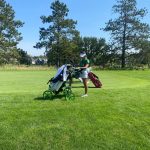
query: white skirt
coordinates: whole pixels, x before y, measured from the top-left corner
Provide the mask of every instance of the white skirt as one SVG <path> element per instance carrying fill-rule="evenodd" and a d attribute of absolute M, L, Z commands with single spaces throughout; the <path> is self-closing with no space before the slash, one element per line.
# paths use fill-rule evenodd
<path fill-rule="evenodd" d="M 90 68 L 85 68 L 87 69 L 83 69 L 80 74 L 80 78 L 88 78 L 88 73 L 90 72 Z"/>

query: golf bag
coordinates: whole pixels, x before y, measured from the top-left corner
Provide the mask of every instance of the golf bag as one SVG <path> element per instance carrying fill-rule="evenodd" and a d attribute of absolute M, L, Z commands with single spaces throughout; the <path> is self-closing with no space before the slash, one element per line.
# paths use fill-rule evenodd
<path fill-rule="evenodd" d="M 90 72 L 89 71 L 88 76 L 89 78 L 95 86 L 97 88 L 101 88 L 102 86 L 102 84 L 99 79 L 94 73 Z"/>

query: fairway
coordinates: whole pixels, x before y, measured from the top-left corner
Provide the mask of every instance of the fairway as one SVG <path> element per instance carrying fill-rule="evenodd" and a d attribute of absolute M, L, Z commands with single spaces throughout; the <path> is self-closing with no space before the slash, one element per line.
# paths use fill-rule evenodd
<path fill-rule="evenodd" d="M 0 70 L 0 149 L 5 150 L 64 150 L 94 150 L 98 149 L 105 150 L 150 150 L 150 74 L 150 70 L 130 71 L 93 71 L 99 76 L 104 86 L 100 89 L 95 88 L 90 81 L 89 85 L 89 96 L 85 98 L 80 98 L 84 91 L 82 83 L 75 79 L 71 89 L 77 97 L 74 101 L 66 101 L 62 94 L 60 94 L 52 100 L 43 100 L 42 95 L 43 91 L 48 88 L 47 82 L 57 71 L 53 69 L 47 70 L 17 70 L 19 71 Z"/>

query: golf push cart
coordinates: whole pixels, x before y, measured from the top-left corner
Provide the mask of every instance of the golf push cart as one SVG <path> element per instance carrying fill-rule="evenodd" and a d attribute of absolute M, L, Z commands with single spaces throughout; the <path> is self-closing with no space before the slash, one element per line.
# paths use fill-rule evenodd
<path fill-rule="evenodd" d="M 51 100 L 61 92 L 62 92 L 66 100 L 74 100 L 75 98 L 75 96 L 72 91 L 71 86 L 72 78 L 78 78 L 80 73 L 80 69 L 76 68 L 75 69 L 72 65 L 68 64 L 64 64 L 66 65 L 61 66 L 58 70 L 55 76 L 48 81 L 47 84 L 49 84 L 48 90 L 44 91 L 43 94 L 43 98 L 46 99 L 51 99 Z"/>

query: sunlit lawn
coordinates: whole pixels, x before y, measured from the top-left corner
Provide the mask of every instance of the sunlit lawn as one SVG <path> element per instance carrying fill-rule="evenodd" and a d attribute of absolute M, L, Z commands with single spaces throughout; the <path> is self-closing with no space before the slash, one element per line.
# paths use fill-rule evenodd
<path fill-rule="evenodd" d="M 80 97 L 84 91 L 81 83 L 76 80 L 75 81 L 72 89 L 76 96 L 75 101 L 65 101 L 63 95 L 61 94 L 52 101 L 42 99 L 42 92 L 48 88 L 46 83 L 57 71 L 52 69 L 40 71 L 33 70 L 15 71 L 9 71 L 1 70 L 0 73 L 0 149 L 5 150 L 29 150 L 33 149 L 42 150 L 58 149 L 71 150 L 94 150 L 98 149 L 107 150 L 150 150 L 150 71 L 147 70 L 143 71 L 94 71 L 100 78 L 103 84 L 103 88 L 99 89 L 93 88 L 91 81 L 89 85 L 89 96 L 85 98 Z"/>

